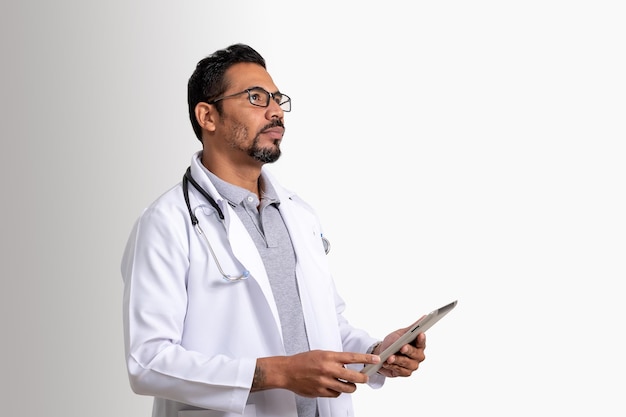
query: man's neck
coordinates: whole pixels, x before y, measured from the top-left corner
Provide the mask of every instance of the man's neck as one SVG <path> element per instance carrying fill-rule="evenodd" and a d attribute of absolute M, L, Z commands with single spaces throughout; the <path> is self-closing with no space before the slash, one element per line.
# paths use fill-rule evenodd
<path fill-rule="evenodd" d="M 222 180 L 250 191 L 256 194 L 260 199 L 260 193 L 259 180 L 261 172 L 262 164 L 258 163 L 253 164 L 247 163 L 232 163 L 228 161 L 208 157 L 203 153 L 201 160 L 202 164 L 211 172 Z"/>

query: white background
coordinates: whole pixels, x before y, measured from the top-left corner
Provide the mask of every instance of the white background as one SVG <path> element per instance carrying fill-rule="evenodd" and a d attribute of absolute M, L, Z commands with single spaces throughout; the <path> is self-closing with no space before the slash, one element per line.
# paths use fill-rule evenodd
<path fill-rule="evenodd" d="M 621 1 L 323 1 L 63 1 L 3 2 L 0 8 L 1 81 L 2 281 L 2 416 L 149 417 L 152 400 L 131 393 L 126 375 L 122 342 L 120 258 L 131 226 L 144 207 L 180 179 L 198 145 L 188 121 L 185 84 L 197 61 L 215 50 L 236 42 L 248 43 L 264 55 L 277 86 L 293 97 L 293 112 L 288 115 L 283 158 L 270 169 L 316 207 L 332 244 L 331 260 L 338 287 L 348 303 L 347 318 L 378 336 L 410 323 L 413 318 L 457 298 L 459 306 L 428 333 L 427 359 L 413 378 L 392 380 L 380 391 L 361 386 L 354 395 L 357 416 L 545 416 L 562 415 L 625 416 L 624 301 L 626 233 L 626 124 L 626 14 Z"/>

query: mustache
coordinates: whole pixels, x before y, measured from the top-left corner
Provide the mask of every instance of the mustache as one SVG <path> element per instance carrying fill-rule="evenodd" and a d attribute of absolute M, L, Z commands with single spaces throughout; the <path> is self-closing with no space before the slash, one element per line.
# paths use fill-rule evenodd
<path fill-rule="evenodd" d="M 285 129 L 284 122 L 278 119 L 274 119 L 272 122 L 264 126 L 261 130 L 261 132 L 276 127 L 280 127 L 284 129 Z"/>

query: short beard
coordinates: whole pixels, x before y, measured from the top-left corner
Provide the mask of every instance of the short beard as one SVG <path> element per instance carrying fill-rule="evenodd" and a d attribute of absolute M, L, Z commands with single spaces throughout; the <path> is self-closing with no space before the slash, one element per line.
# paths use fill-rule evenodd
<path fill-rule="evenodd" d="M 280 144 L 281 140 L 279 138 L 273 142 L 275 147 L 271 149 L 265 148 L 261 148 L 258 146 L 259 140 L 259 135 L 264 131 L 271 128 L 276 127 L 283 127 L 284 129 L 284 124 L 280 120 L 276 119 L 269 124 L 263 127 L 260 132 L 253 140 L 252 146 L 248 149 L 248 155 L 252 157 L 256 160 L 263 163 L 273 163 L 277 161 L 281 155 Z"/>
<path fill-rule="evenodd" d="M 272 163 L 277 161 L 281 155 L 281 151 L 279 145 L 280 141 L 276 140 L 274 143 L 276 147 L 271 149 L 258 147 L 258 138 L 255 138 L 252 145 L 248 151 L 248 155 L 252 157 L 256 160 L 263 163 Z"/>
<path fill-rule="evenodd" d="M 228 141 L 230 145 L 233 149 L 238 149 L 247 153 L 247 155 L 262 163 L 272 163 L 277 161 L 281 155 L 280 145 L 281 139 L 274 140 L 274 148 L 263 148 L 259 147 L 260 136 L 263 131 L 275 127 L 284 127 L 284 124 L 279 120 L 274 120 L 274 121 L 263 127 L 254 138 L 250 147 L 247 148 L 243 146 L 246 138 L 248 135 L 248 130 L 243 124 L 237 123 L 234 124 L 233 131 Z"/>

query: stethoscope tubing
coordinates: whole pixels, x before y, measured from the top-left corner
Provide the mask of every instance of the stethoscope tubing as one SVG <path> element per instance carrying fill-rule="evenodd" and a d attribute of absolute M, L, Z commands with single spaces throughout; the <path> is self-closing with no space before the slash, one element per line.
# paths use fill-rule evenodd
<path fill-rule="evenodd" d="M 235 282 L 247 279 L 250 275 L 249 270 L 244 270 L 242 274 L 238 275 L 231 275 L 224 272 L 208 238 L 201 227 L 198 219 L 191 208 L 189 197 L 189 189 L 188 184 L 191 183 L 193 187 L 205 197 L 205 198 L 217 212 L 220 220 L 224 221 L 224 215 L 217 202 L 191 177 L 190 166 L 185 173 L 182 182 L 183 193 L 185 201 L 193 227 L 199 235 L 201 235 L 206 243 L 210 253 L 213 258 L 220 273 L 225 280 L 229 282 Z"/>
<path fill-rule="evenodd" d="M 242 274 L 238 275 L 231 275 L 224 272 L 208 238 L 201 227 L 198 219 L 191 208 L 191 205 L 189 199 L 189 183 L 203 196 L 216 211 L 221 221 L 224 221 L 224 213 L 216 202 L 207 191 L 202 188 L 202 186 L 195 181 L 192 176 L 190 167 L 188 167 L 183 177 L 182 184 L 184 198 L 192 224 L 197 233 L 202 236 L 207 245 L 210 253 L 213 258 L 220 273 L 225 280 L 229 282 L 235 282 L 247 279 L 250 275 L 249 270 L 244 270 Z M 323 236 L 321 236 L 325 253 L 328 254 L 330 250 L 330 242 Z"/>

